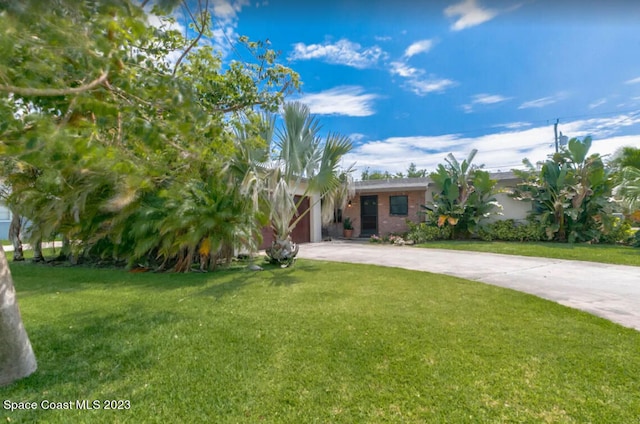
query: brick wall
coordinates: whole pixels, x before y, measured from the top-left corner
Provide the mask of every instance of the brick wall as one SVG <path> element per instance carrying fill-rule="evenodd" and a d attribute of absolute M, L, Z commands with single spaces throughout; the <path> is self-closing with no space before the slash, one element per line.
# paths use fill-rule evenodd
<path fill-rule="evenodd" d="M 405 221 L 408 219 L 414 222 L 420 222 L 424 218 L 417 213 L 423 209 L 419 206 L 425 203 L 425 190 L 417 191 L 399 191 L 389 192 L 367 193 L 362 195 L 378 195 L 378 229 L 377 234 L 383 236 L 392 233 L 402 233 L 407 231 L 408 227 Z M 360 208 L 360 195 L 357 195 L 352 201 L 352 206 L 343 210 L 343 216 L 350 216 L 354 222 L 354 237 L 359 237 L 361 229 Z M 408 211 L 407 215 L 399 216 L 390 214 L 390 196 L 401 196 L 405 194 L 408 198 Z"/>

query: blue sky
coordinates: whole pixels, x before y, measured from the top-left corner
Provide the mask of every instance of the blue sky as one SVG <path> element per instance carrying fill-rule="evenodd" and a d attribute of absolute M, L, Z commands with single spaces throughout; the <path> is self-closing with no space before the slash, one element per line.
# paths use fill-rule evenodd
<path fill-rule="evenodd" d="M 371 1 L 214 0 L 218 28 L 225 30 L 226 38 L 218 31 L 216 41 L 230 60 L 239 58 L 227 42 L 245 34 L 254 40 L 269 40 L 273 49 L 281 51 L 281 62 L 301 74 L 302 92 L 289 98 L 307 103 L 326 129 L 352 137 L 355 149 L 345 159 L 345 166 L 356 162 L 356 178 L 363 169 L 403 172 L 411 162 L 430 171 L 450 152 L 463 159 L 473 147 L 479 151 L 474 162 L 494 171 L 520 167 L 522 159 L 542 160 L 553 151 L 554 136 L 553 125 L 559 118 L 558 130 L 571 137 L 593 136 L 592 151 L 607 155 L 626 145 L 640 147 L 640 1 L 625 0 L 602 2 L 531 0 Z"/>

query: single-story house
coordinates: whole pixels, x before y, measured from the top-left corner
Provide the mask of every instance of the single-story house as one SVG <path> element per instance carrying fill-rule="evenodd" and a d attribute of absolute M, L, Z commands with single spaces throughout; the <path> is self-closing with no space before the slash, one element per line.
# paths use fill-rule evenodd
<path fill-rule="evenodd" d="M 351 218 L 354 228 L 353 237 L 369 237 L 373 235 L 387 235 L 391 233 L 402 233 L 408 231 L 407 219 L 417 223 L 424 220 L 421 205 L 430 203 L 433 199 L 433 193 L 438 190 L 428 176 L 423 178 L 408 178 L 360 181 L 355 182 L 355 195 L 340 214 L 337 222 L 347 217 Z M 505 191 L 499 193 L 495 196 L 498 202 L 503 206 L 502 215 L 492 216 L 491 220 L 509 219 L 524 220 L 531 209 L 531 203 L 512 199 L 506 191 L 511 187 L 515 187 L 519 179 L 511 172 L 497 172 L 490 175 L 492 179 L 497 180 L 497 188 Z M 329 235 L 338 236 L 337 232 L 341 233 L 342 225 L 338 223 L 329 228 Z"/>
<path fill-rule="evenodd" d="M 4 205 L 0 202 L 0 239 L 4 239 L 4 240 L 8 239 L 8 234 L 10 225 L 12 218 L 12 214 L 10 210 Z"/>

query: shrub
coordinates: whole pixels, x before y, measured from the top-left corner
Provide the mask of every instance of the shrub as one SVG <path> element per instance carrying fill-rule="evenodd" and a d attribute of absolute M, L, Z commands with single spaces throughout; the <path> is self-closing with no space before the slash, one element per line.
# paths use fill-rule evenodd
<path fill-rule="evenodd" d="M 451 227 L 447 226 L 441 227 L 424 223 L 416 224 L 408 221 L 409 230 L 406 237 L 406 238 L 416 243 L 422 243 L 431 241 L 451 239 Z"/>
<path fill-rule="evenodd" d="M 640 248 L 640 230 L 636 230 L 633 236 L 632 236 L 630 244 L 634 247 Z"/>
<path fill-rule="evenodd" d="M 485 225 L 478 233 L 478 237 L 485 241 L 499 240 L 502 241 L 538 241 L 545 240 L 545 233 L 544 229 L 539 223 L 532 221 L 524 223 L 519 223 L 511 219 L 498 221 Z"/>
<path fill-rule="evenodd" d="M 615 218 L 611 230 L 607 233 L 602 235 L 599 241 L 600 243 L 611 244 L 633 244 L 634 240 L 634 233 L 631 226 L 630 222 L 627 220 L 623 220 L 619 218 Z M 637 238 L 637 232 L 636 234 L 636 240 Z"/>

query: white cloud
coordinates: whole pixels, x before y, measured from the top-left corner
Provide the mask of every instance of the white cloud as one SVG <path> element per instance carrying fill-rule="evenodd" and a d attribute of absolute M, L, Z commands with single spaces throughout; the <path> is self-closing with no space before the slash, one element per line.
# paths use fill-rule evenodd
<path fill-rule="evenodd" d="M 554 96 L 550 96 L 536 99 L 522 103 L 517 109 L 537 108 L 541 108 L 555 103 L 567 97 L 563 92 Z"/>
<path fill-rule="evenodd" d="M 473 112 L 474 106 L 479 104 L 482 105 L 487 105 L 499 103 L 510 100 L 510 97 L 505 97 L 501 95 L 489 94 L 478 94 L 473 96 L 470 104 L 466 104 L 462 106 L 463 110 L 467 113 Z"/>
<path fill-rule="evenodd" d="M 635 84 L 640 83 L 640 77 L 636 77 L 638 78 L 635 78 L 625 81 L 626 84 Z"/>
<path fill-rule="evenodd" d="M 289 57 L 290 60 L 300 60 L 321 59 L 332 64 L 339 64 L 353 67 L 359 69 L 363 69 L 373 67 L 382 59 L 386 58 L 386 54 L 378 45 L 363 49 L 360 44 L 345 39 L 341 39 L 335 43 L 314 44 L 306 45 L 303 43 L 298 43 L 294 44 L 294 50 Z"/>
<path fill-rule="evenodd" d="M 448 7 L 444 10 L 444 14 L 448 17 L 453 17 L 458 18 L 450 28 L 457 31 L 484 23 L 494 18 L 498 13 L 497 11 L 489 9 L 484 9 L 478 5 L 476 0 L 464 0 L 463 2 L 452 5 Z"/>
<path fill-rule="evenodd" d="M 479 94 L 474 96 L 473 101 L 474 104 L 493 104 L 503 102 L 508 100 L 511 98 L 498 95 L 483 94 Z"/>
<path fill-rule="evenodd" d="M 249 5 L 249 0 L 213 0 L 213 4 L 212 9 L 215 16 L 221 19 L 226 19 L 233 20 L 237 19 L 237 14 L 241 11 L 242 7 Z"/>
<path fill-rule="evenodd" d="M 405 51 L 404 56 L 408 58 L 420 53 L 426 53 L 431 49 L 433 45 L 433 40 L 426 39 L 415 42 L 408 47 Z"/>
<path fill-rule="evenodd" d="M 312 93 L 304 95 L 298 100 L 303 103 L 307 104 L 313 114 L 324 115 L 342 115 L 358 117 L 369 116 L 375 113 L 372 102 L 380 96 L 373 94 L 365 94 L 363 88 L 358 86 L 342 86 L 316 93 Z"/>
<path fill-rule="evenodd" d="M 390 73 L 393 75 L 398 75 L 405 78 L 413 77 L 424 73 L 424 71 L 414 68 L 403 62 L 390 62 Z"/>
<path fill-rule="evenodd" d="M 606 98 L 602 98 L 602 99 L 597 100 L 588 105 L 589 109 L 593 109 L 598 107 L 608 102 Z"/>
<path fill-rule="evenodd" d="M 374 36 L 374 39 L 377 41 L 385 42 L 387 41 L 391 41 L 392 39 L 392 37 L 390 36 Z"/>
<path fill-rule="evenodd" d="M 494 125 L 495 126 L 493 127 L 511 129 L 509 130 L 519 129 L 532 126 L 531 125 L 531 124 L 527 122 L 512 122 L 510 123 Z"/>
<path fill-rule="evenodd" d="M 485 169 L 492 171 L 500 170 L 505 171 L 515 168 L 523 168 L 522 161 L 526 157 L 533 163 L 545 160 L 554 150 L 554 138 L 553 125 L 526 128 L 529 124 L 522 122 L 503 124 L 505 128 L 512 127 L 507 131 L 473 137 L 454 134 L 435 136 L 391 137 L 386 139 L 367 142 L 363 141 L 344 159 L 348 162 L 355 162 L 358 170 L 367 168 L 395 173 L 405 171 L 411 162 L 432 172 L 448 153 L 452 153 L 458 158 L 465 158 L 472 149 L 479 149 L 474 164 L 485 164 Z M 590 153 L 611 154 L 623 146 L 634 146 L 640 148 L 640 135 L 615 135 L 623 127 L 640 124 L 640 114 L 634 115 L 623 114 L 615 117 L 573 121 L 560 124 L 562 131 L 570 137 L 582 137 L 592 134 L 593 140 Z"/>
<path fill-rule="evenodd" d="M 449 88 L 454 86 L 458 84 L 453 80 L 442 78 L 431 77 L 426 79 L 412 78 L 405 82 L 405 86 L 411 91 L 417 95 L 422 96 L 430 93 L 437 92 L 442 92 L 448 88 Z"/>
<path fill-rule="evenodd" d="M 244 6 L 250 5 L 249 0 L 211 0 L 208 12 L 209 11 L 215 19 L 215 24 L 210 38 L 204 38 L 200 40 L 200 45 L 211 45 L 225 57 L 233 50 L 232 43 L 236 43 L 238 36 L 236 29 L 238 21 L 238 14 Z M 191 17 L 184 9 L 176 8 L 172 15 L 176 22 L 170 22 L 150 13 L 147 18 L 150 24 L 160 29 L 175 30 L 179 32 L 184 36 L 188 35 L 187 27 L 191 22 Z M 167 58 L 171 63 L 175 63 L 182 53 L 180 49 L 170 53 Z M 199 13 L 198 6 L 192 4 L 190 12 L 195 15 Z M 263 1 L 263 5 L 268 4 Z"/>

